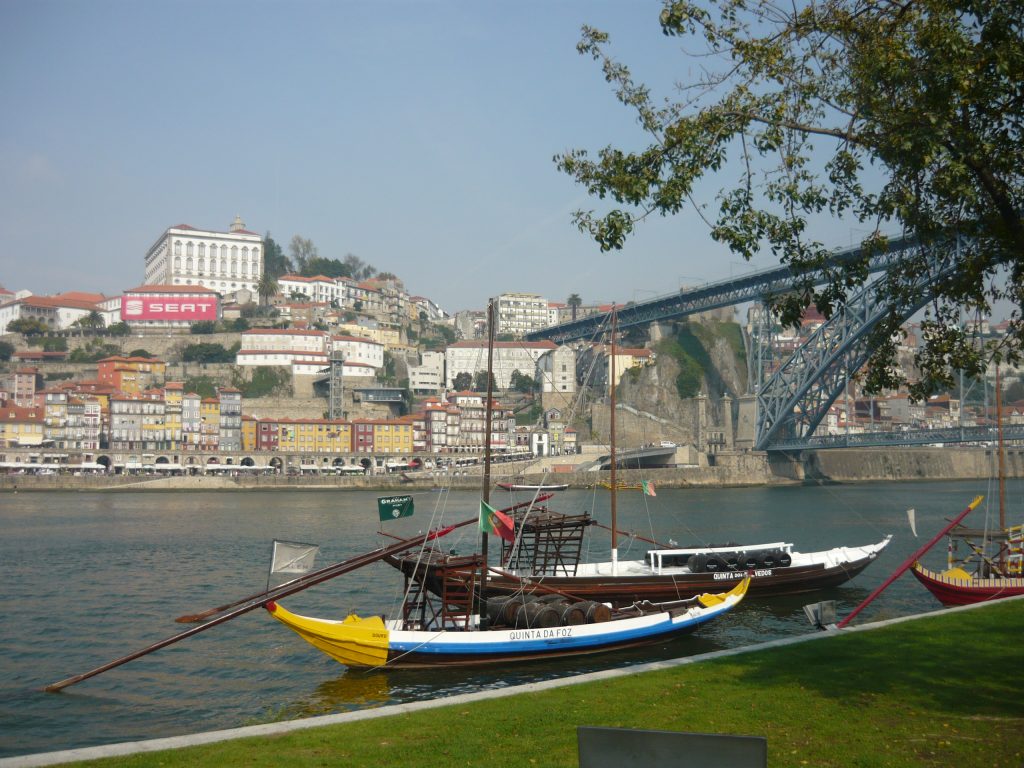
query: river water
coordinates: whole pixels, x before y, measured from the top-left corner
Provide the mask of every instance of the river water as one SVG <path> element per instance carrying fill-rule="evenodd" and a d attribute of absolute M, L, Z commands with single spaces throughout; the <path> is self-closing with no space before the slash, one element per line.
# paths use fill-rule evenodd
<path fill-rule="evenodd" d="M 172 619 L 254 593 L 265 587 L 273 538 L 320 544 L 318 567 L 390 544 L 377 530 L 404 537 L 440 523 L 474 518 L 480 495 L 468 492 L 417 492 L 414 516 L 379 524 L 375 493 L 362 491 L 103 493 L 11 493 L 0 496 L 0 568 L 4 613 L 0 629 L 0 757 L 210 730 L 375 707 L 713 651 L 811 631 L 801 606 L 822 599 L 836 599 L 840 616 L 846 615 L 917 547 L 980 493 L 989 497 L 969 521 L 978 528 L 995 493 L 987 482 L 950 482 L 698 490 L 660 490 L 652 499 L 635 491 L 619 493 L 619 526 L 645 537 L 685 544 L 789 540 L 801 551 L 873 543 L 892 532 L 897 537 L 873 566 L 849 584 L 810 596 L 749 600 L 727 616 L 663 646 L 573 660 L 480 670 L 353 672 L 337 664 L 258 610 L 54 694 L 41 692 L 43 686 L 89 670 L 186 629 Z M 326 617 L 391 612 L 402 585 L 397 573 L 386 564 L 376 564 L 282 600 L 291 610 Z M 857 619 L 865 622 L 935 610 L 939 605 L 906 574 Z M 607 492 L 575 490 L 558 494 L 553 507 L 570 511 L 591 510 L 600 522 L 609 523 Z M 445 545 L 465 555 L 475 550 L 475 526 L 465 526 Z M 620 558 L 638 557 L 649 545 L 630 539 L 619 542 Z M 604 557 L 610 545 L 602 535 L 587 557 Z M 905 510 L 915 508 L 919 540 L 911 535 Z M 495 491 L 492 505 L 511 504 L 509 495 Z M 927 561 L 942 565 L 941 543 Z M 1009 498 L 1019 497 L 1022 485 L 1010 484 Z"/>

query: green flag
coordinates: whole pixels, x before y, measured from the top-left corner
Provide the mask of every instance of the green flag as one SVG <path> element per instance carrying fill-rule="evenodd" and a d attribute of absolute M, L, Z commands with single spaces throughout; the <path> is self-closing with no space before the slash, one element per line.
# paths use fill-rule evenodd
<path fill-rule="evenodd" d="M 377 501 L 380 520 L 383 521 L 412 516 L 414 511 L 414 506 L 413 497 L 408 495 L 399 496 L 378 497 Z"/>

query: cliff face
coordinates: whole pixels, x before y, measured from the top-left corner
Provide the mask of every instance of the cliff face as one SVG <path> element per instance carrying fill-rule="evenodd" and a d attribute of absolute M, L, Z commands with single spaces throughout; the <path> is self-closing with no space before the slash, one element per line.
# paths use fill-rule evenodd
<path fill-rule="evenodd" d="M 674 335 L 655 344 L 656 359 L 653 365 L 626 373 L 617 392 L 617 402 L 640 413 L 621 413 L 617 415 L 617 431 L 626 445 L 665 439 L 680 443 L 696 443 L 698 407 L 694 397 L 700 393 L 706 396 L 706 427 L 725 424 L 722 395 L 729 395 L 735 408 L 738 396 L 746 392 L 747 370 L 738 324 L 710 320 L 706 323 L 686 323 L 676 326 Z M 598 434 L 607 435 L 606 413 L 602 416 L 595 405 L 594 428 Z"/>

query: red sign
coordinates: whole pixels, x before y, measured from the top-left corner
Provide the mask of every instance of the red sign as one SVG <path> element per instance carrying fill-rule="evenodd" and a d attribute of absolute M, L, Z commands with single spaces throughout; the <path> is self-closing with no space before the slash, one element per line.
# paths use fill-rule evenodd
<path fill-rule="evenodd" d="M 122 297 L 121 316 L 122 320 L 191 321 L 218 320 L 218 296 L 188 297 L 166 297 L 127 295 Z"/>

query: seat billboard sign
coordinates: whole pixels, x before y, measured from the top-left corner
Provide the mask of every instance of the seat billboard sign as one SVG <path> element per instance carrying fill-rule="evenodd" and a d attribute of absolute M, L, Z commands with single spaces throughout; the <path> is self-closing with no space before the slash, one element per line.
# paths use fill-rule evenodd
<path fill-rule="evenodd" d="M 175 297 L 126 295 L 122 298 L 121 313 L 122 320 L 127 321 L 153 320 L 158 321 L 200 321 L 207 320 L 216 321 L 218 317 L 218 296 L 179 296 Z"/>

